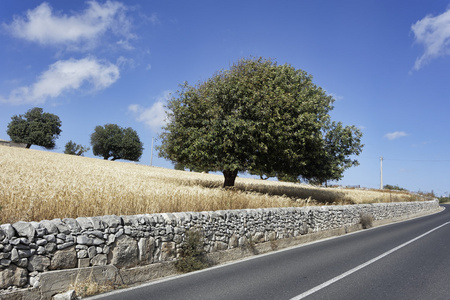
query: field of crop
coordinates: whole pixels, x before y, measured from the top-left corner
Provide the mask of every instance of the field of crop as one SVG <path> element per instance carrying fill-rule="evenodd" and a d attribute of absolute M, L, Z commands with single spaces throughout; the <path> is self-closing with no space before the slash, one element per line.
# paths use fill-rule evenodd
<path fill-rule="evenodd" d="M 130 163 L 109 161 L 36 150 L 0 146 L 0 224 L 20 221 L 37 221 L 57 218 L 106 215 L 111 214 L 126 215 L 167 212 L 198 211 L 255 208 L 303 206 L 308 205 L 366 203 L 398 201 L 408 201 L 421 200 L 417 195 L 384 191 L 328 188 L 320 188 L 307 185 L 243 178 L 237 178 L 235 189 L 221 189 L 224 176 L 172 170 Z"/>

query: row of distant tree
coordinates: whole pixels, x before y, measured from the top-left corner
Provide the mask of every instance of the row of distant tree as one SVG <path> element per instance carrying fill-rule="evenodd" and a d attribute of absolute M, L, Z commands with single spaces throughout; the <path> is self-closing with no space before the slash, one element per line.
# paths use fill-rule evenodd
<path fill-rule="evenodd" d="M 36 107 L 29 110 L 24 115 L 14 115 L 11 121 L 8 125 L 7 133 L 13 142 L 26 144 L 26 148 L 30 148 L 33 145 L 40 146 L 50 150 L 55 148 L 56 144 L 56 140 L 62 132 L 61 127 L 62 123 L 60 119 L 57 115 L 46 112 L 44 112 L 42 108 Z M 120 159 L 134 161 L 138 161 L 142 155 L 143 149 L 143 145 L 136 131 L 131 128 L 123 128 L 115 124 L 107 124 L 103 126 L 96 126 L 94 131 L 91 135 L 90 141 L 94 155 L 103 157 L 106 160 L 110 159 L 115 160 Z M 82 155 L 91 149 L 90 148 L 74 142 L 71 139 L 65 146 L 65 153 L 73 155 Z"/>

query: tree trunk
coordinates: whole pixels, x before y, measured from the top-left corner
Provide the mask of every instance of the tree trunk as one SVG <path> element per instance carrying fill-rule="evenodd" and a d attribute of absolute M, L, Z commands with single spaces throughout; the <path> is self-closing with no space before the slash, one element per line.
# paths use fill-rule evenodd
<path fill-rule="evenodd" d="M 225 178 L 223 187 L 226 188 L 226 187 L 230 187 L 234 186 L 236 177 L 237 177 L 238 171 L 236 170 L 233 171 L 225 170 L 223 172 Z"/>

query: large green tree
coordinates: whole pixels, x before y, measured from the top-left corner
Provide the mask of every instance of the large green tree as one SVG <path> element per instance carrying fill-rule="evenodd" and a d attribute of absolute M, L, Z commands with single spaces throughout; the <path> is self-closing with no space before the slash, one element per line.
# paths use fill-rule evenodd
<path fill-rule="evenodd" d="M 27 144 L 26 148 L 29 148 L 33 145 L 41 146 L 47 149 L 55 149 L 55 141 L 61 133 L 61 122 L 58 116 L 50 113 L 43 112 L 42 108 L 35 107 L 29 110 L 23 115 L 14 115 L 11 121 L 8 125 L 7 133 L 13 142 Z"/>
<path fill-rule="evenodd" d="M 110 158 L 113 160 L 121 159 L 133 161 L 139 161 L 143 151 L 143 144 L 140 140 L 136 131 L 131 128 L 123 128 L 115 124 L 107 124 L 103 126 L 97 126 L 91 136 L 91 144 L 93 147 L 93 153 L 97 156 L 102 156 L 106 161 Z"/>
<path fill-rule="evenodd" d="M 231 66 L 230 70 L 220 71 L 209 79 L 192 86 L 187 83 L 181 86 L 181 90 L 168 101 L 167 123 L 161 136 L 160 156 L 181 164 L 191 169 L 195 168 L 212 171 L 221 171 L 224 175 L 224 187 L 233 186 L 238 172 L 246 171 L 262 176 L 285 178 L 299 178 L 309 181 L 323 181 L 340 178 L 346 168 L 357 164 L 357 160 L 350 158 L 361 153 L 362 146 L 360 142 L 361 132 L 353 126 L 343 127 L 341 123 L 332 122 L 329 115 L 334 99 L 321 88 L 313 84 L 311 75 L 288 64 L 280 65 L 269 59 L 259 58 L 241 59 Z"/>

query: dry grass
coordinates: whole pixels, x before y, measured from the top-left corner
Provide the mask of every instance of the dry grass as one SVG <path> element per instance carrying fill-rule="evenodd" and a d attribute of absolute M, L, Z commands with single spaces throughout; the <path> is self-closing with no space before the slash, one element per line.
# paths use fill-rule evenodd
<path fill-rule="evenodd" d="M 345 189 L 317 188 L 305 185 L 241 178 L 236 179 L 236 188 L 232 190 L 222 189 L 223 177 L 219 175 L 194 173 L 146 166 L 130 163 L 105 161 L 101 159 L 88 158 L 35 150 L 0 146 L 0 223 L 12 223 L 20 220 L 29 221 L 70 217 L 108 215 L 108 214 L 127 215 L 150 213 L 255 208 L 282 207 L 324 204 L 342 204 L 416 200 L 413 195 L 406 193 L 394 193 Z"/>
<path fill-rule="evenodd" d="M 79 297 L 83 298 L 92 296 L 103 293 L 109 292 L 114 290 L 118 288 L 112 284 L 103 284 L 103 285 L 98 283 L 90 277 L 85 280 L 81 282 L 74 284 L 70 286 L 69 290 L 74 290 L 77 297 Z"/>

